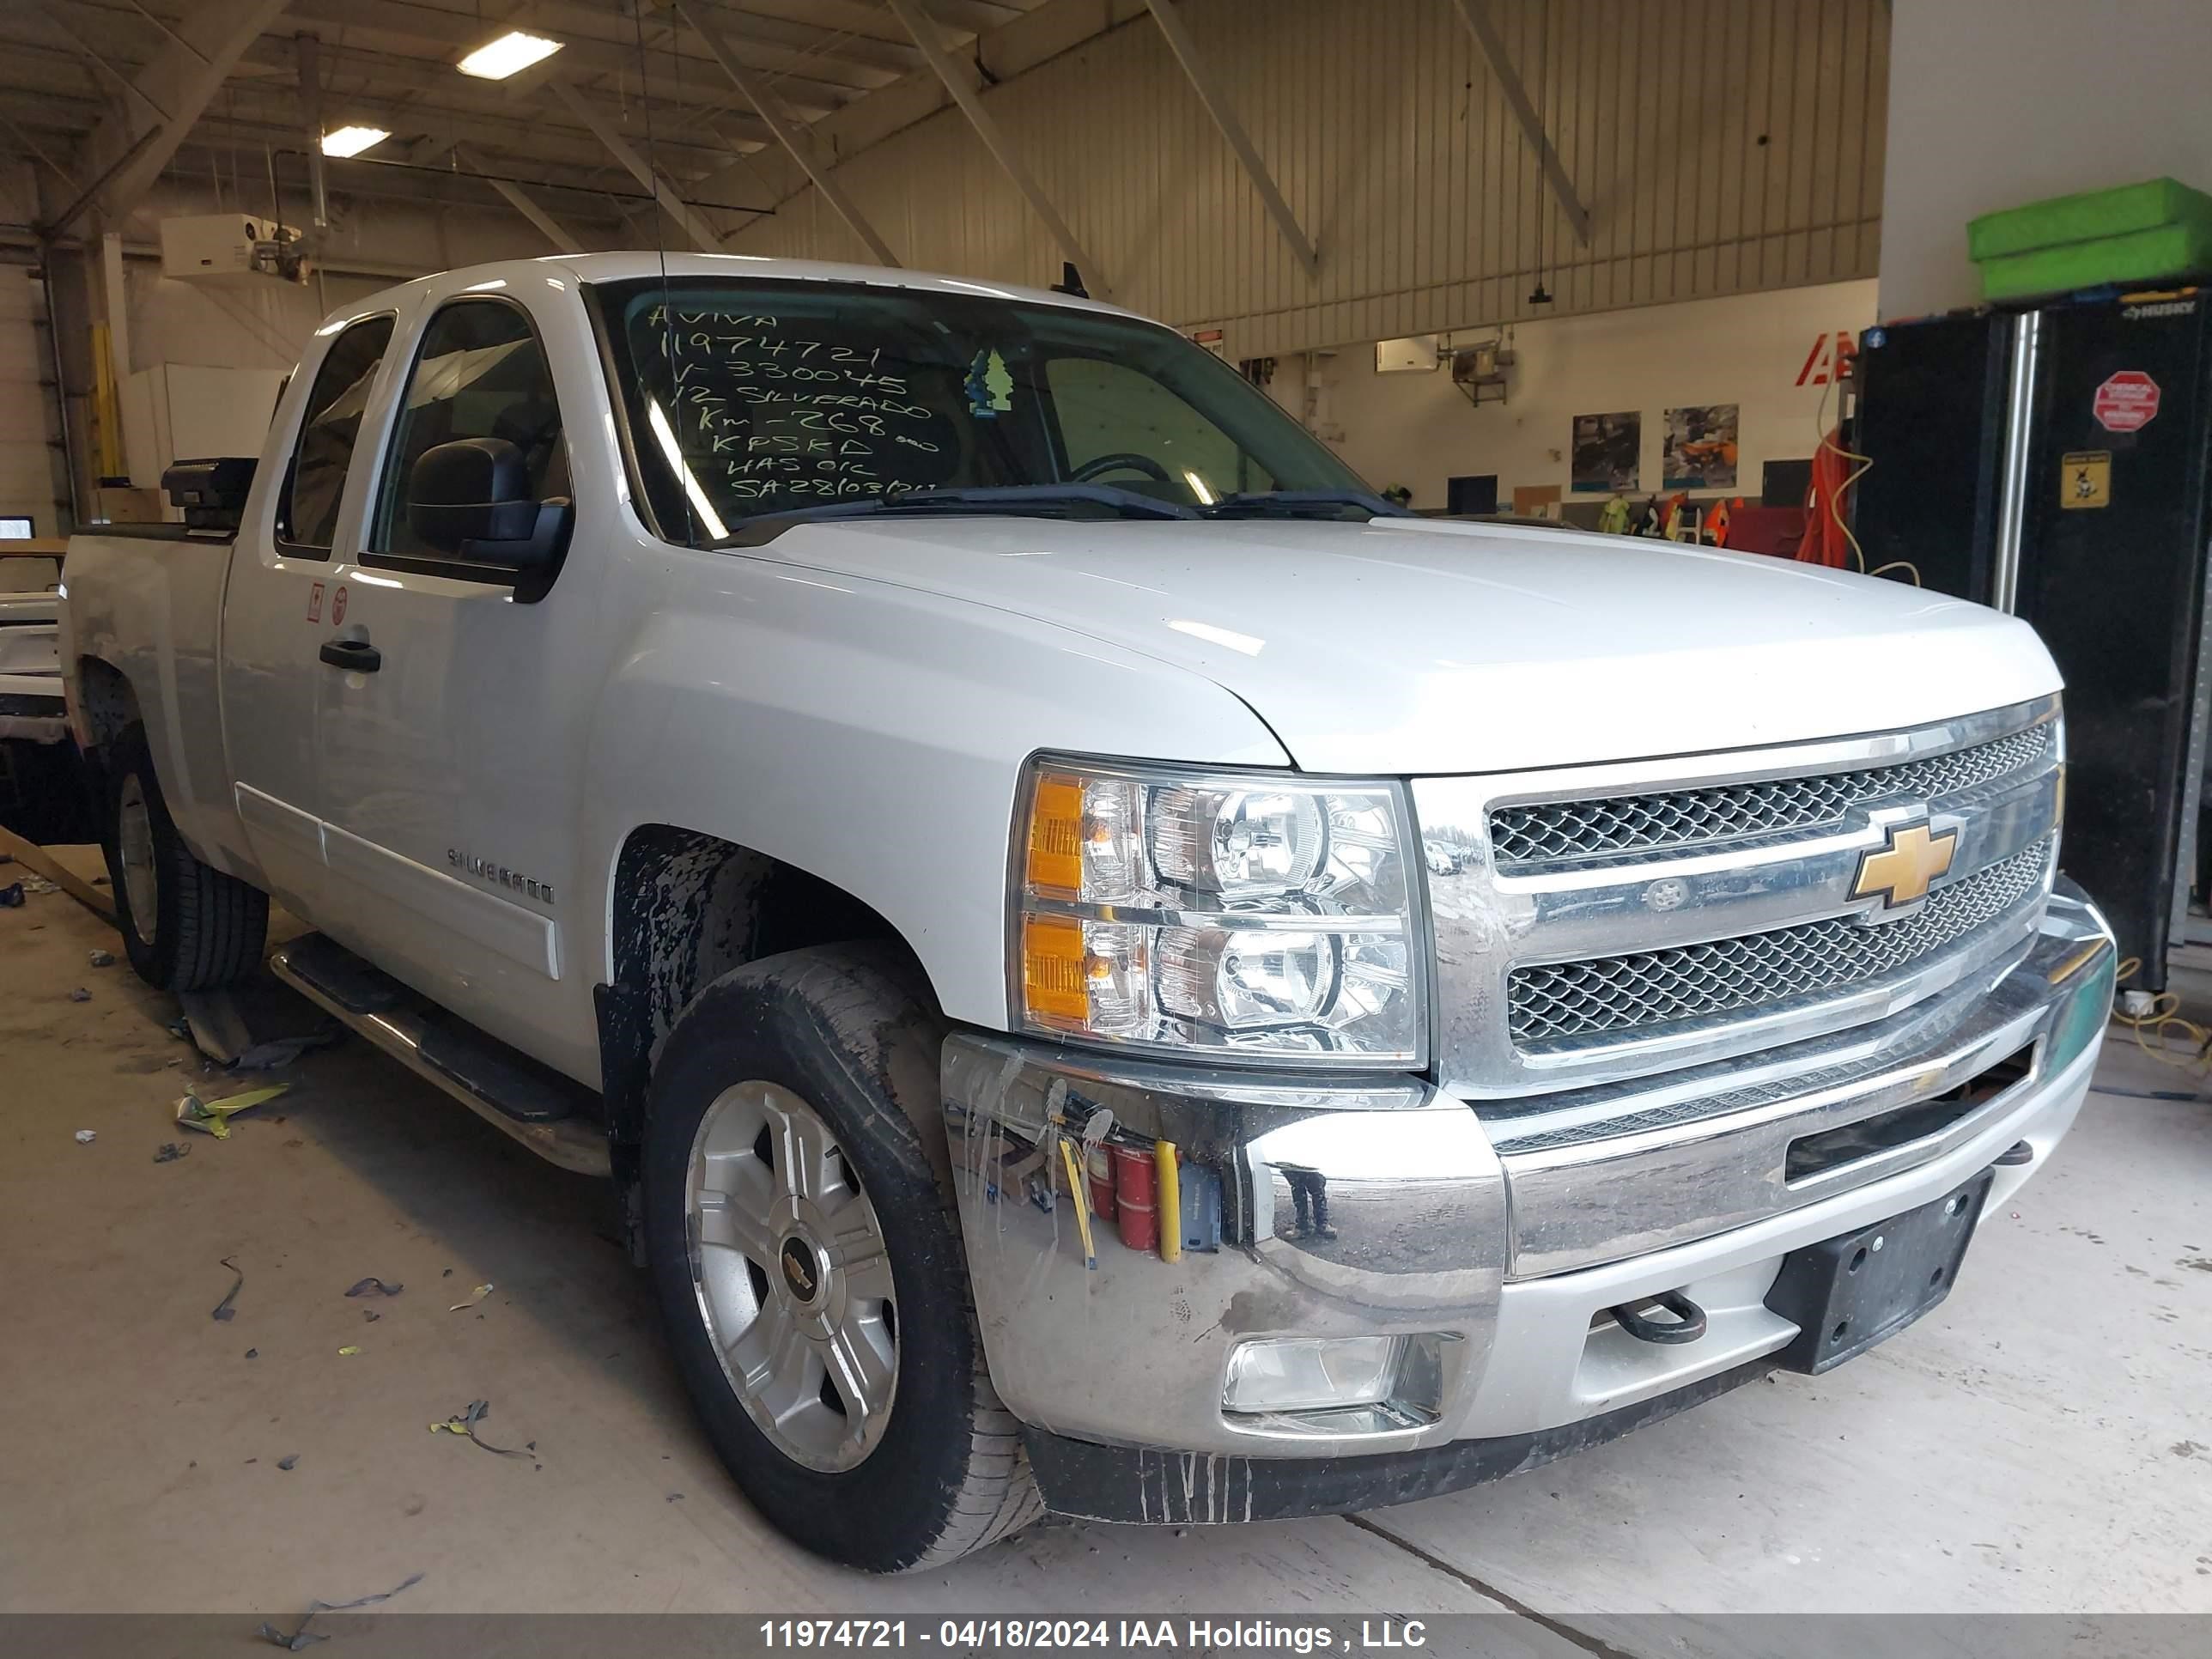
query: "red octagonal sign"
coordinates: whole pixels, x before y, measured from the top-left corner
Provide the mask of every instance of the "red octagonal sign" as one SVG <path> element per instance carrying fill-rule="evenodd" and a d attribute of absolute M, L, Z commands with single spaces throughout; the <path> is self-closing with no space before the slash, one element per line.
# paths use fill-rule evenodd
<path fill-rule="evenodd" d="M 2101 384 L 2095 393 L 2093 408 L 2096 421 L 2108 430 L 2118 433 L 2132 433 L 2147 426 L 2158 412 L 2160 396 L 2159 386 L 2145 373 L 2130 370 L 2116 373 Z"/>

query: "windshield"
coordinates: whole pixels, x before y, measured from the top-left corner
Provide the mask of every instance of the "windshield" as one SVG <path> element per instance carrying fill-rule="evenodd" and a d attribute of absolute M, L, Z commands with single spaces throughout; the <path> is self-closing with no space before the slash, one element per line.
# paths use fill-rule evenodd
<path fill-rule="evenodd" d="M 1366 514 L 1365 488 L 1352 471 L 1227 365 L 1163 326 L 1076 308 L 870 285 L 645 278 L 598 288 L 616 386 L 627 407 L 631 460 L 660 535 L 672 541 L 710 546 L 757 516 L 845 507 L 857 511 L 908 491 L 1024 489 L 1012 505 L 1024 512 L 1096 517 L 1126 491 L 1176 507 L 1255 507 L 1273 497 L 1318 515 Z M 1107 486 L 1060 495 L 1039 486 Z"/>

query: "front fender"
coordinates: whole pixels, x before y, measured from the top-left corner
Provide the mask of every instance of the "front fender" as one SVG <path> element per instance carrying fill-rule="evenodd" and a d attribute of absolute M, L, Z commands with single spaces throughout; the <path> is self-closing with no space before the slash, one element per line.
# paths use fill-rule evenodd
<path fill-rule="evenodd" d="M 1230 692 L 1183 669 L 991 607 L 846 575 L 831 577 L 736 555 L 678 551 L 672 582 L 616 662 L 599 706 L 586 784 L 586 846 L 598 848 L 596 912 L 603 919 L 601 978 L 612 979 L 611 915 L 616 865 L 625 838 L 640 824 L 662 823 L 716 836 L 799 867 L 866 902 L 892 924 L 923 964 L 944 1011 L 954 1019 L 1005 1028 L 1007 844 L 1021 763 L 1039 749 L 1247 765 L 1287 766 L 1291 760 L 1257 715 Z"/>

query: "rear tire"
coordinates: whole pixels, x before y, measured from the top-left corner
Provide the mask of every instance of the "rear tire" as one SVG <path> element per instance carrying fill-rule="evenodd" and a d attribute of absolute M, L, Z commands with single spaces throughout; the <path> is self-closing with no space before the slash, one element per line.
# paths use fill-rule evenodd
<path fill-rule="evenodd" d="M 260 890 L 201 862 L 185 846 L 169 816 L 153 765 L 143 727 L 134 723 L 112 744 L 106 757 L 106 811 L 104 846 L 118 927 L 131 967 L 150 986 L 177 992 L 211 989 L 244 979 L 258 966 L 266 937 L 269 898 Z"/>
<path fill-rule="evenodd" d="M 672 1350 L 709 1438 L 754 1507 L 786 1534 L 820 1556 L 868 1571 L 890 1572 L 943 1563 L 993 1543 L 1042 1512 L 1015 1422 L 992 1390 L 977 1333 L 950 1182 L 936 1079 L 943 1032 L 909 965 L 889 947 L 860 945 L 798 951 L 749 963 L 717 980 L 689 1006 L 669 1036 L 653 1078 L 641 1172 L 645 1249 Z"/>

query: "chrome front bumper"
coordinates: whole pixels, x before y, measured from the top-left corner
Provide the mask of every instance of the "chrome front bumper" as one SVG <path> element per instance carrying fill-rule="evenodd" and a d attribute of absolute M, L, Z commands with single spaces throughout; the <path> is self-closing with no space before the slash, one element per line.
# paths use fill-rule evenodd
<path fill-rule="evenodd" d="M 1764 1299 L 1788 1253 L 1917 1207 L 2007 1155 L 1988 1201 L 1999 1205 L 2050 1155 L 2085 1096 L 2112 994 L 2113 942 L 2094 908 L 2063 883 L 2033 945 L 1963 1012 L 1765 1054 L 1711 1079 L 1654 1079 L 1641 1100 L 1542 1098 L 1474 1107 L 1412 1079 L 1354 1083 L 1142 1064 L 992 1036 L 957 1035 L 945 1048 L 944 1097 L 963 1228 L 985 1350 L 1000 1397 L 1042 1439 L 1159 1465 L 1164 1488 L 1243 1474 L 1245 1506 L 1184 1498 L 1172 1519 L 1250 1519 L 1250 1493 L 1327 1482 L 1322 1460 L 1368 1455 L 1471 1472 L 1397 1481 L 1395 1492 L 1437 1490 L 1504 1472 L 1468 1443 L 1571 1433 L 1565 1425 L 1635 1421 L 1744 1374 L 1797 1334 Z M 1423 1409 L 1386 1420 L 1358 1413 L 1256 1417 L 1224 1411 L 1224 1381 L 1232 1348 L 1254 1337 L 1425 1335 L 1439 1361 Z M 1113 1223 L 1093 1222 L 1091 1267 L 1057 1146 L 1103 1108 L 1127 1140 L 1167 1140 L 1219 1183 L 1219 1245 L 1170 1261 L 1122 1244 Z M 1668 1291 L 1683 1291 L 1707 1313 L 1701 1338 L 1665 1346 L 1632 1337 L 1606 1310 Z M 1808 1178 L 1788 1179 L 1789 1152 L 1846 1126 L 1939 1124 L 1907 1140 L 1868 1133 Z M 1111 1518 L 1166 1518 L 1151 1497 L 1118 1504 L 1053 1485 L 1065 1457 L 1038 1459 L 1048 1504 Z M 2006 1058 L 2018 1074 L 1952 1110 L 1929 1103 Z M 1341 1497 L 1268 1504 L 1274 1514 L 1390 1500 L 1352 1485 Z M 1315 1191 L 1325 1192 L 1333 1239 L 1297 1224 Z"/>

